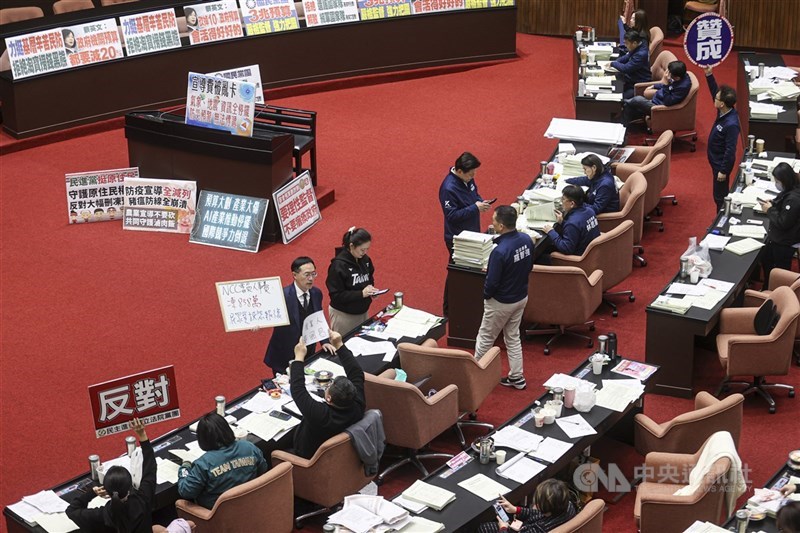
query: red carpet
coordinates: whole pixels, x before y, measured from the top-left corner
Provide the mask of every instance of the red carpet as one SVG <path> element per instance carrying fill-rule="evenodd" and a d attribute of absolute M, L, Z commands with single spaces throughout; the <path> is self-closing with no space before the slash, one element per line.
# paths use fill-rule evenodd
<path fill-rule="evenodd" d="M 407 304 L 438 313 L 446 260 L 437 190 L 457 155 L 469 149 L 484 162 L 476 177 L 484 195 L 509 204 L 530 181 L 540 160 L 550 155 L 556 143 L 542 137 L 551 117 L 574 117 L 568 84 L 562 82 L 571 64 L 569 40 L 518 35 L 519 60 L 422 77 L 381 77 L 382 83 L 334 87 L 324 91 L 272 101 L 277 104 L 319 111 L 319 183 L 336 187 L 336 202 L 324 211 L 321 223 L 291 245 L 268 245 L 256 255 L 188 244 L 185 236 L 122 231 L 118 222 L 68 226 L 63 175 L 69 172 L 127 166 L 126 142 L 119 128 L 2 155 L 2 315 L 0 504 L 4 505 L 87 470 L 86 457 L 93 452 L 106 459 L 125 450 L 122 436 L 94 439 L 86 390 L 89 384 L 168 364 L 176 365 L 183 419 L 150 428 L 154 437 L 211 409 L 216 394 L 234 397 L 254 387 L 267 372 L 261 363 L 269 332 L 224 333 L 214 287 L 216 281 L 280 275 L 286 282 L 291 260 L 300 254 L 315 257 L 324 292 L 324 273 L 344 230 L 356 224 L 372 231 L 377 285 L 404 292 Z M 711 101 L 703 84 L 699 100 L 697 153 L 675 144 L 669 192 L 678 193 L 680 206 L 664 205 L 665 233 L 647 227 L 643 241 L 649 266 L 636 269 L 623 286 L 635 290 L 636 302 L 620 301 L 619 319 L 603 308 L 597 312 L 598 332 L 617 331 L 623 355 L 641 359 L 644 353 L 645 307 L 675 272 L 689 236 L 703 234 L 714 213 L 704 142 L 713 120 Z M 764 483 L 797 445 L 797 401 L 778 397 L 778 414 L 769 417 L 765 403 L 751 397 L 745 404 L 746 421 L 740 451 L 756 486 Z M 577 339 L 558 343 L 549 357 L 542 356 L 542 340 L 525 342 L 525 370 L 530 386 L 525 392 L 498 388 L 480 411 L 481 420 L 502 423 L 543 391 L 539 385 L 553 372 L 571 370 L 588 352 Z M 645 411 L 659 422 L 691 408 L 692 401 L 648 395 Z M 610 508 L 604 517 L 608 531 L 633 531 L 632 494 Z M 723 376 L 715 355 L 710 352 L 697 359 L 696 385 L 710 391 Z M 392 495 L 412 481 L 415 473 L 410 467 L 389 478 L 380 493 Z M 630 447 L 600 446 L 628 469 L 641 460 Z M 735 84 L 735 56 L 716 73 L 720 83 Z M 453 449 L 457 440 L 450 433 L 435 441 L 433 448 Z M 800 387 L 800 372 L 795 366 L 783 381 Z M 388 295 L 374 304 L 373 311 L 390 301 Z"/>

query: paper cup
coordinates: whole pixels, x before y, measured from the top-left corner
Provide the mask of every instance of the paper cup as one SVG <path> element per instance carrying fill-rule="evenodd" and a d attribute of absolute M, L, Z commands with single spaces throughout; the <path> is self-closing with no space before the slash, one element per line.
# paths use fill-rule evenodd
<path fill-rule="evenodd" d="M 505 461 L 507 452 L 504 450 L 496 450 L 495 454 L 496 462 L 498 465 L 502 465 Z"/>
<path fill-rule="evenodd" d="M 545 414 L 541 412 L 534 414 L 534 417 L 535 427 L 539 428 L 543 427 L 545 419 Z"/>
<path fill-rule="evenodd" d="M 594 375 L 599 375 L 602 373 L 603 367 L 603 361 L 592 361 L 592 370 Z"/>
<path fill-rule="evenodd" d="M 757 139 L 755 144 L 756 146 L 756 153 L 760 154 L 764 151 L 765 145 L 765 140 L 763 139 Z"/>
<path fill-rule="evenodd" d="M 558 418 L 560 417 L 562 412 L 563 402 L 560 400 L 554 400 L 547 402 L 549 407 L 555 412 L 555 417 Z"/>
<path fill-rule="evenodd" d="M 549 408 L 544 408 L 541 413 L 543 414 L 544 418 L 544 424 L 549 425 L 549 424 L 553 424 L 555 421 L 555 411 Z"/>
<path fill-rule="evenodd" d="M 575 36 L 577 41 L 582 41 L 583 37 L 583 32 L 579 30 L 575 32 Z"/>
<path fill-rule="evenodd" d="M 690 282 L 693 284 L 697 284 L 699 280 L 699 271 L 695 270 L 690 271 Z"/>
<path fill-rule="evenodd" d="M 569 409 L 573 408 L 573 404 L 575 396 L 575 387 L 567 386 L 564 393 L 564 407 Z"/>

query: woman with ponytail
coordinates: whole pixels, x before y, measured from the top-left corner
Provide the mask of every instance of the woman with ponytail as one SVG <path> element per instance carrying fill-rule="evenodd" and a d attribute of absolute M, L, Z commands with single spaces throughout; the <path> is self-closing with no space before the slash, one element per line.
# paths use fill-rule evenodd
<path fill-rule="evenodd" d="M 329 313 L 331 321 L 331 329 L 339 333 L 343 336 L 366 320 L 372 299 L 378 291 L 374 286 L 374 265 L 367 253 L 371 244 L 371 236 L 368 231 L 362 228 L 352 227 L 344 234 L 341 247 L 336 249 L 336 256 L 331 260 L 326 281 L 330 299 Z"/>

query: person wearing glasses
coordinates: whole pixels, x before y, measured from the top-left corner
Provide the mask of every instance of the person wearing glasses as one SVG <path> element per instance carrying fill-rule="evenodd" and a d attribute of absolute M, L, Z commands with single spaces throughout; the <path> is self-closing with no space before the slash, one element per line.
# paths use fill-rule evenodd
<path fill-rule="evenodd" d="M 737 100 L 736 91 L 731 87 L 726 85 L 718 86 L 713 74 L 712 67 L 706 66 L 704 70 L 707 82 L 713 101 L 716 112 L 716 117 L 709 136 L 707 146 L 707 155 L 713 176 L 713 196 L 717 211 L 721 210 L 724 204 L 724 198 L 728 194 L 730 177 L 736 163 L 736 150 L 740 132 L 740 125 L 738 115 L 734 107 Z"/>
<path fill-rule="evenodd" d="M 294 347 L 298 338 L 302 336 L 303 323 L 308 316 L 315 312 L 322 310 L 322 291 L 314 285 L 317 275 L 314 261 L 310 257 L 302 256 L 297 258 L 292 262 L 291 267 L 293 282 L 283 288 L 285 301 L 290 323 L 284 326 L 275 327 L 264 357 L 264 363 L 273 370 L 274 374 L 280 373 L 285 374 L 288 366 L 293 357 Z M 334 347 L 324 340 L 323 348 L 330 353 L 335 353 Z M 313 354 L 316 350 L 316 343 L 307 346 L 308 353 Z"/>

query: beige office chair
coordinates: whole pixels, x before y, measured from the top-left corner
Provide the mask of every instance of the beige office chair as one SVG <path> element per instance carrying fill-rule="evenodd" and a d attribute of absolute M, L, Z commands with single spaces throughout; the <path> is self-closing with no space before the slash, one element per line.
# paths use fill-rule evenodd
<path fill-rule="evenodd" d="M 678 59 L 671 51 L 666 50 L 662 50 L 657 57 L 651 56 L 651 82 L 637 83 L 634 86 L 634 94 L 638 96 L 644 95 L 645 90 L 654 83 L 658 83 L 662 80 L 664 75 L 668 70 L 669 63 Z"/>
<path fill-rule="evenodd" d="M 602 213 L 596 217 L 598 221 L 601 232 L 607 232 L 618 226 L 622 221 L 629 220 L 634 223 L 633 238 L 633 259 L 643 267 L 648 264 L 642 256 L 644 249 L 641 245 L 641 240 L 643 232 L 644 214 L 644 199 L 647 188 L 647 183 L 644 175 L 639 172 L 635 172 L 628 177 L 619 191 L 620 205 L 620 211 L 616 212 Z"/>
<path fill-rule="evenodd" d="M 551 530 L 550 533 L 602 533 L 603 513 L 605 509 L 605 505 L 604 500 L 596 498 L 588 502 L 577 515 L 567 522 Z"/>
<path fill-rule="evenodd" d="M 719 1 L 713 3 L 709 3 L 695 0 L 689 0 L 684 4 L 683 15 L 683 22 L 687 25 L 693 21 L 698 16 L 705 13 L 718 13 L 720 5 Z"/>
<path fill-rule="evenodd" d="M 649 59 L 651 67 L 661 52 L 664 38 L 664 34 L 660 27 L 656 26 L 650 28 L 649 55 Z"/>
<path fill-rule="evenodd" d="M 552 266 L 576 266 L 580 268 L 590 277 L 595 270 L 602 270 L 603 302 L 612 309 L 612 316 L 616 317 L 618 313 L 617 306 L 608 299 L 612 296 L 627 295 L 631 302 L 635 301 L 635 296 L 631 290 L 626 290 L 612 292 L 608 291 L 623 281 L 632 272 L 632 262 L 630 258 L 630 252 L 633 246 L 633 221 L 625 220 L 616 227 L 590 242 L 582 256 L 566 255 L 554 251 L 550 254 Z"/>
<path fill-rule="evenodd" d="M 197 526 L 192 529 L 198 533 L 212 533 L 224 531 L 256 531 L 262 529 L 265 524 L 269 524 L 269 530 L 277 532 L 292 532 L 294 506 L 293 491 L 292 464 L 283 463 L 275 466 L 270 470 L 257 478 L 227 490 L 220 496 L 212 509 L 208 509 L 187 500 L 179 499 L 175 504 L 179 517 L 193 522 Z"/>
<path fill-rule="evenodd" d="M 761 291 L 757 291 L 749 289 L 745 291 L 743 307 L 759 307 L 763 302 L 769 298 L 772 292 L 777 288 L 783 286 L 787 286 L 793 291 L 800 302 L 800 274 L 792 271 L 778 268 L 774 268 L 770 272 L 767 289 Z M 798 320 L 798 326 L 793 351 L 797 364 L 800 364 L 800 350 L 798 350 L 798 343 L 800 343 L 800 320 Z"/>
<path fill-rule="evenodd" d="M 725 378 L 717 390 L 717 395 L 729 389 L 730 385 L 742 385 L 746 387 L 742 394 L 757 393 L 765 399 L 769 405 L 769 413 L 774 414 L 776 410 L 776 404 L 768 389 L 786 389 L 790 398 L 795 396 L 794 386 L 786 384 L 770 384 L 765 381 L 765 376 L 787 375 L 790 369 L 798 318 L 800 314 L 800 304 L 796 295 L 789 287 L 783 286 L 775 289 L 770 296 L 780 316 L 779 320 L 771 333 L 766 335 L 757 335 L 754 326 L 754 318 L 759 308 L 733 308 L 723 309 L 719 321 L 719 333 L 716 339 L 720 362 L 725 372 Z M 736 376 L 753 376 L 752 382 L 730 380 Z"/>
<path fill-rule="evenodd" d="M 451 384 L 458 386 L 458 399 L 459 419 L 455 427 L 462 447 L 466 444 L 462 429 L 466 426 L 479 426 L 491 430 L 495 427 L 489 423 L 477 421 L 477 412 L 481 404 L 497 386 L 502 374 L 502 367 L 499 347 L 491 347 L 479 361 L 467 351 L 438 346 L 436 340 L 428 339 L 421 345 L 409 343 L 399 343 L 398 349 L 401 368 L 410 376 L 409 381 L 414 382 L 430 376 L 424 383 L 424 390 L 441 390 Z"/>
<path fill-rule="evenodd" d="M 642 166 L 639 170 L 645 178 L 647 185 L 644 200 L 643 211 L 645 215 L 645 222 L 648 224 L 653 224 L 657 226 L 659 232 L 664 232 L 664 225 L 663 221 L 653 219 L 652 217 L 661 213 L 658 207 L 661 200 L 661 192 L 666 185 L 668 178 L 667 174 L 668 168 L 664 154 L 656 154 L 651 162 Z"/>
<path fill-rule="evenodd" d="M 544 345 L 544 354 L 549 356 L 551 344 L 563 336 L 569 334 L 586 340 L 591 348 L 594 338 L 574 331 L 571 327 L 588 326 L 590 332 L 595 330 L 594 321 L 588 320 L 602 303 L 603 291 L 602 282 L 603 274 L 602 270 L 596 270 L 589 276 L 580 268 L 573 266 L 552 266 L 534 265 L 529 277 L 528 291 L 528 299 L 523 315 L 523 324 L 548 326 L 556 324 L 557 328 L 546 327 L 535 329 L 525 329 L 525 335 L 552 335 Z M 559 305 L 551 305 L 556 301 Z"/>
<path fill-rule="evenodd" d="M 44 12 L 40 7 L 32 6 L 27 7 L 17 7 L 0 9 L 0 25 L 8 24 L 21 21 L 44 17 Z"/>
<path fill-rule="evenodd" d="M 95 7 L 92 0 L 58 0 L 51 6 L 55 15 L 83 10 L 92 9 Z"/>
<path fill-rule="evenodd" d="M 695 143 L 697 139 L 696 118 L 697 99 L 699 90 L 699 83 L 694 73 L 686 72 L 691 81 L 690 91 L 683 101 L 672 106 L 656 105 L 651 108 L 651 115 L 647 119 L 648 128 L 654 135 L 658 135 L 667 130 L 671 130 L 676 138 L 686 140 L 690 145 L 690 151 L 695 152 L 696 148 Z M 657 138 L 648 136 L 644 139 L 646 143 L 654 142 Z"/>
<path fill-rule="evenodd" d="M 666 130 L 660 134 L 653 146 L 639 146 L 633 147 L 634 151 L 624 163 L 612 163 L 612 170 L 621 180 L 625 181 L 629 175 L 634 172 L 641 171 L 642 167 L 650 163 L 657 154 L 664 154 L 665 158 L 664 165 L 667 165 L 663 171 L 668 184 L 671 171 L 671 153 L 672 143 L 674 136 L 672 130 Z M 676 195 L 662 195 L 660 200 L 671 200 L 673 205 L 677 205 L 678 201 Z M 656 207 L 657 214 L 661 214 L 660 208 Z"/>
<path fill-rule="evenodd" d="M 381 484 L 387 474 L 408 463 L 414 465 L 424 477 L 429 473 L 420 459 L 451 459 L 453 454 L 439 453 L 422 453 L 418 452 L 436 437 L 456 424 L 458 420 L 458 387 L 454 385 L 447 385 L 430 397 L 423 395 L 417 387 L 410 383 L 395 380 L 396 370 L 390 369 L 377 376 L 365 373 L 365 395 L 367 402 L 367 409 L 379 409 L 383 414 L 386 443 L 405 449 L 405 453 L 395 462 L 378 475 L 376 483 Z"/>

